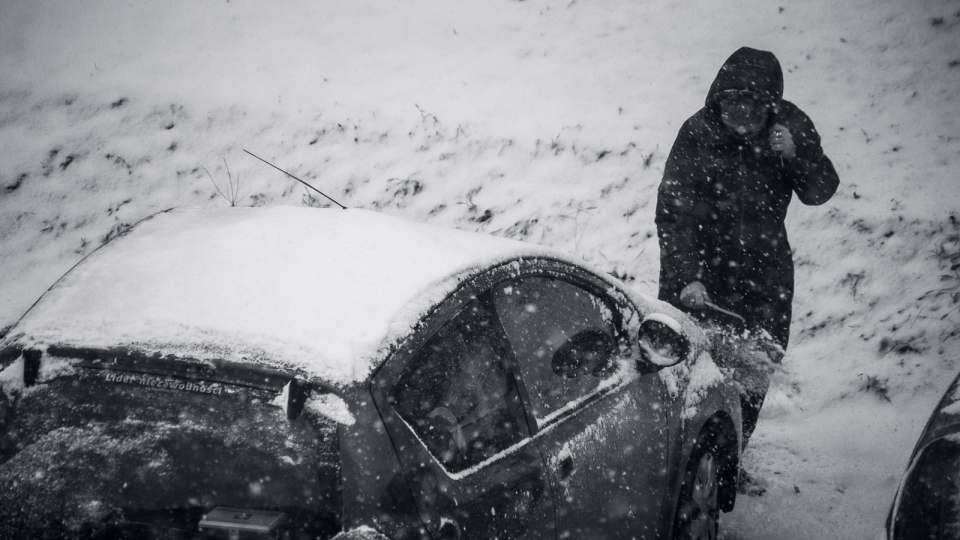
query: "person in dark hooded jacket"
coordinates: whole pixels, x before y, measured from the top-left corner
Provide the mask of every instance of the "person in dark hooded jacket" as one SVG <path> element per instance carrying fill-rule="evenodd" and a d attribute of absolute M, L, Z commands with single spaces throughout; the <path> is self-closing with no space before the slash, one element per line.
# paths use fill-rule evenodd
<path fill-rule="evenodd" d="M 733 53 L 721 68 L 711 86 L 704 106 L 683 124 L 667 160 L 658 195 L 656 217 L 661 253 L 659 298 L 703 318 L 711 318 L 723 310 L 741 315 L 746 330 L 769 338 L 785 351 L 788 344 L 794 283 L 794 268 L 784 220 L 794 193 L 804 205 L 821 205 L 831 198 L 840 183 L 831 161 L 823 154 L 819 136 L 811 120 L 797 106 L 783 99 L 783 72 L 773 53 L 743 47 Z M 753 430 L 767 387 L 742 397 L 744 444 Z"/>

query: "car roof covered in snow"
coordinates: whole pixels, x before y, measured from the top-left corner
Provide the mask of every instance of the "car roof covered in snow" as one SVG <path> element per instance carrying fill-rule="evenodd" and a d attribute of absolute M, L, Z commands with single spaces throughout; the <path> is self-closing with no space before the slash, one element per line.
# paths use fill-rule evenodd
<path fill-rule="evenodd" d="M 517 258 L 546 257 L 584 266 L 565 253 L 531 244 L 481 234 L 417 223 L 371 211 L 288 207 L 175 209 L 155 215 L 89 255 L 46 292 L 9 333 L 2 346 L 44 349 L 51 346 L 99 349 L 123 349 L 202 360 L 252 361 L 274 367 L 293 369 L 340 385 L 363 381 L 391 345 L 408 333 L 418 320 L 459 285 L 466 276 Z"/>

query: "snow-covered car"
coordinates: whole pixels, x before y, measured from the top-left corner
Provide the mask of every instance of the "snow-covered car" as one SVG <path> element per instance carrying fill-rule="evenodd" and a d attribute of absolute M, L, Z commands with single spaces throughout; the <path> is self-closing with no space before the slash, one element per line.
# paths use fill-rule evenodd
<path fill-rule="evenodd" d="M 911 456 L 908 467 L 902 478 L 888 517 L 886 528 L 886 537 L 891 540 L 925 539 L 960 540 L 960 375 L 958 375 L 944 395 L 928 421 Z"/>
<path fill-rule="evenodd" d="M 280 207 L 170 210 L 154 216 L 90 254 L 49 289 L 0 342 L 0 387 L 3 391 L 0 460 L 0 537 L 127 538 L 345 538 L 715 538 L 720 511 L 733 509 L 739 466 L 740 416 L 737 390 L 706 351 L 706 336 L 692 319 L 559 251 L 491 236 L 415 223 L 369 211 Z"/>

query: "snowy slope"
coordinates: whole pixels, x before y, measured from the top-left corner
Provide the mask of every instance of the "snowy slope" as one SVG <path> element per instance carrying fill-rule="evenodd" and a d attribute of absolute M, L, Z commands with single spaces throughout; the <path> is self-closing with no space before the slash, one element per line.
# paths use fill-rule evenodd
<path fill-rule="evenodd" d="M 767 496 L 739 501 L 735 513 L 722 517 L 727 538 L 868 538 L 878 530 L 916 437 L 930 410 L 960 366 L 960 215 L 960 123 L 960 3 L 956 0 L 850 0 L 699 2 L 584 0 L 568 2 L 490 0 L 221 2 L 0 2 L 0 269 L 0 329 L 11 325 L 60 275 L 103 241 L 147 215 L 172 206 L 228 206 L 230 179 L 238 180 L 236 205 L 326 205 L 326 201 L 241 151 L 245 148 L 302 177 L 345 205 L 538 243 L 570 252 L 627 279 L 641 292 L 655 295 L 658 264 L 653 208 L 664 161 L 680 124 L 702 104 L 709 84 L 724 59 L 741 44 L 775 52 L 786 70 L 786 97 L 811 115 L 841 176 L 841 191 L 822 208 L 794 204 L 787 222 L 798 268 L 792 343 L 747 455 L 747 465 L 769 483 Z"/>

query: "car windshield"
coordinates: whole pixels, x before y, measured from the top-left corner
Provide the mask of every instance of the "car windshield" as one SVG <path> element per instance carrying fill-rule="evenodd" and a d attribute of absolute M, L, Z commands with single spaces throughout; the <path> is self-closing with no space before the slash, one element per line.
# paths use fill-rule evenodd
<path fill-rule="evenodd" d="M 8 531 L 44 530 L 46 537 L 54 530 L 72 534 L 115 534 L 118 530 L 153 535 L 162 530 L 196 533 L 202 516 L 217 507 L 284 512 L 291 538 L 325 536 L 325 530 L 339 526 L 339 466 L 335 423 L 307 412 L 292 420 L 274 403 L 279 393 L 239 385 L 112 369 L 77 368 L 77 372 L 26 388 L 13 401 L 14 407 L 1 456 L 0 474 L 5 486 L 0 495 L 0 514 Z"/>

